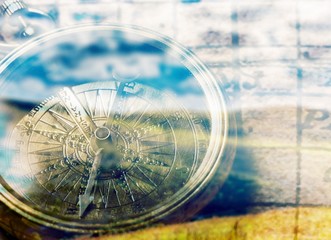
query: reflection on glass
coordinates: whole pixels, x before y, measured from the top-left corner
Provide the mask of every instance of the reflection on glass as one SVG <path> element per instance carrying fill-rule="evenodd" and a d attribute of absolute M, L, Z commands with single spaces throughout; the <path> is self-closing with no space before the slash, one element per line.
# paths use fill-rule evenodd
<path fill-rule="evenodd" d="M 22 49 L 19 56 L 9 56 L 0 74 L 2 81 L 0 96 L 0 107 L 5 117 L 2 123 L 3 134 L 1 140 L 6 147 L 6 153 L 2 162 L 1 172 L 6 198 L 38 221 L 53 221 L 54 226 L 77 231 L 97 231 L 103 229 L 120 229 L 135 228 L 167 217 L 194 198 L 210 180 L 218 167 L 226 175 L 232 162 L 222 156 L 226 142 L 228 118 L 222 95 L 212 77 L 198 64 L 185 58 L 190 56 L 168 40 L 137 29 L 123 29 L 118 27 L 94 26 L 71 30 L 61 30 Z"/>

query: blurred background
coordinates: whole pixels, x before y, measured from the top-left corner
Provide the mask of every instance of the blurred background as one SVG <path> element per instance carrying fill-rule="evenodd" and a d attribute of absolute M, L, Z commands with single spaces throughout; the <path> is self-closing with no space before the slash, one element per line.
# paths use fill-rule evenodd
<path fill-rule="evenodd" d="M 236 112 L 238 123 L 238 141 L 237 154 L 229 177 L 215 198 L 194 219 L 201 219 L 217 216 L 237 215 L 260 212 L 275 208 L 303 206 L 329 206 L 331 202 L 331 120 L 330 116 L 331 76 L 331 45 L 329 13 L 331 2 L 320 0 L 239 0 L 227 1 L 207 0 L 203 1 L 195 0 L 158 0 L 113 1 L 109 0 L 24 0 L 30 6 L 43 11 L 53 18 L 56 27 L 63 27 L 78 23 L 103 22 L 138 25 L 169 36 L 194 52 L 209 68 L 222 83 L 231 100 L 231 111 Z M 2 41 L 0 45 L 0 56 L 3 57 L 13 48 Z M 300 213 L 295 213 L 292 221 L 297 224 L 300 220 Z"/>

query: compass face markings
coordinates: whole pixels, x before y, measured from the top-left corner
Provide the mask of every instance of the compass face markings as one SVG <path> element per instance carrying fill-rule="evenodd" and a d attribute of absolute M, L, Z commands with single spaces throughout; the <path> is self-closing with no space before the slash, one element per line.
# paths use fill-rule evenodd
<path fill-rule="evenodd" d="M 43 186 L 47 186 L 49 184 L 51 185 L 51 189 L 54 184 L 54 182 L 60 181 L 61 181 L 60 175 L 62 178 L 62 175 L 66 175 L 69 170 L 70 172 L 70 169 L 63 169 L 65 170 L 58 172 L 60 173 L 52 174 L 55 172 L 51 172 L 48 179 L 46 181 L 42 183 Z M 53 182 L 53 180 L 54 180 L 56 181 Z M 52 191 L 53 190 L 49 191 L 52 192 Z M 56 171 L 58 171 L 57 169 Z"/>
<path fill-rule="evenodd" d="M 111 188 L 112 180 L 108 180 L 106 183 L 108 184 L 105 186 L 105 191 L 104 200 L 105 208 L 109 207 L 108 206 L 109 199 Z"/>
<path fill-rule="evenodd" d="M 52 129 L 60 131 L 62 133 L 66 133 L 66 131 L 63 127 L 62 129 L 59 124 L 52 124 L 43 120 L 41 120 L 39 121 L 51 127 Z"/>
<path fill-rule="evenodd" d="M 103 117 L 105 116 L 104 111 L 104 105 L 102 101 L 103 101 L 99 92 L 99 90 L 100 89 L 96 90 L 96 100 L 94 110 L 94 117 Z"/>
<path fill-rule="evenodd" d="M 154 158 L 152 158 L 148 155 L 147 154 L 143 156 L 147 156 L 142 158 L 145 158 L 145 160 L 141 162 L 138 162 L 138 164 L 142 164 L 146 166 L 157 167 L 159 167 L 170 168 L 171 166 L 164 162 Z"/>
<path fill-rule="evenodd" d="M 120 207 L 121 205 L 121 200 L 120 200 L 118 191 L 115 185 L 115 183 L 113 179 L 111 180 L 112 182 L 114 191 L 117 201 L 119 205 Z"/>
<path fill-rule="evenodd" d="M 152 135 L 141 136 L 143 137 L 139 138 L 143 141 L 146 139 L 155 137 L 164 135 L 169 134 L 173 133 L 172 132 L 171 130 L 167 131 L 166 131 Z"/>
<path fill-rule="evenodd" d="M 69 174 L 71 171 L 71 169 L 68 169 L 68 170 L 65 175 L 64 175 L 60 181 L 61 182 L 58 182 L 52 191 L 53 192 L 51 193 L 56 192 L 58 191 L 60 187 L 63 187 L 67 184 L 69 183 L 64 181 L 68 179 L 67 178 Z"/>
<path fill-rule="evenodd" d="M 31 165 L 38 164 L 47 163 L 48 165 L 48 163 L 64 158 L 60 156 L 53 158 L 47 158 L 43 160 L 41 157 L 42 160 L 36 162 L 32 162 L 30 163 Z"/>
<path fill-rule="evenodd" d="M 116 98 L 117 91 L 116 90 L 108 91 L 110 90 L 100 89 L 98 90 L 97 91 L 97 105 L 96 110 L 95 117 L 104 117 L 109 118 L 112 110 L 113 110 L 113 106 Z"/>
<path fill-rule="evenodd" d="M 133 202 L 135 202 L 135 199 L 132 191 L 131 188 L 127 179 L 126 173 L 124 171 L 123 174 L 121 178 L 120 178 L 122 181 L 122 185 L 121 185 L 123 189 L 132 201 Z"/>
<path fill-rule="evenodd" d="M 62 151 L 61 146 L 54 146 L 56 147 L 43 148 L 45 149 L 30 151 L 29 154 L 44 156 L 56 156 L 60 154 L 61 154 Z"/>
<path fill-rule="evenodd" d="M 138 164 L 139 168 L 144 170 L 145 173 L 156 181 L 160 178 L 164 178 L 165 176 L 163 172 L 157 165 L 153 165 L 142 163 L 143 164 Z M 161 171 L 158 171 L 159 170 Z"/>
<path fill-rule="evenodd" d="M 142 173 L 133 172 L 132 174 L 127 174 L 127 175 L 130 179 L 131 180 L 137 184 L 138 188 L 142 190 L 145 194 L 147 194 L 151 192 L 155 189 L 155 185 L 151 182 L 150 182 L 149 178 L 144 175 L 142 175 Z"/>
<path fill-rule="evenodd" d="M 155 187 L 157 187 L 157 184 L 145 173 L 146 172 L 142 170 L 141 167 L 140 168 L 137 164 L 136 167 L 135 165 L 136 169 L 138 169 L 141 174 L 145 177 L 145 179 L 149 180 L 148 181 L 150 183 Z M 146 183 L 147 181 L 144 181 Z M 145 167 L 144 169 L 146 169 Z"/>
<path fill-rule="evenodd" d="M 128 122 L 132 123 L 131 122 L 135 121 L 135 118 L 139 118 L 140 117 L 139 112 L 144 112 L 144 107 L 148 109 L 149 105 L 147 105 L 138 97 L 133 97 L 129 95 L 128 96 L 125 100 L 125 103 L 123 108 L 122 111 L 121 117 L 123 121 Z M 139 113 L 137 114 L 131 114 L 134 112 Z M 141 109 L 142 107 L 142 111 Z"/>
<path fill-rule="evenodd" d="M 58 95 L 61 100 L 62 104 L 65 108 L 78 127 L 81 131 L 81 132 L 85 137 L 88 142 L 90 141 L 90 138 L 93 134 L 96 128 L 96 126 L 94 122 L 81 104 L 80 102 L 72 91 L 72 90 L 66 87 L 59 92 Z"/>
<path fill-rule="evenodd" d="M 130 180 L 143 194 L 147 194 L 148 192 L 143 189 L 136 180 L 134 180 L 132 176 L 130 174 L 126 174 L 128 180 Z"/>
<path fill-rule="evenodd" d="M 89 99 L 87 94 L 88 94 L 87 90 L 85 93 L 84 91 L 84 94 L 77 96 L 77 97 L 82 104 L 83 105 L 87 107 L 85 108 L 89 115 L 92 116 L 92 110 L 90 106 L 90 102 L 89 104 L 90 99 Z"/>
<path fill-rule="evenodd" d="M 62 200 L 62 201 L 66 201 L 66 200 L 69 196 L 70 195 L 72 194 L 75 188 L 77 188 L 78 185 L 81 179 L 81 177 L 79 176 L 75 178 L 78 179 L 74 183 L 70 188 L 65 196 Z"/>
<path fill-rule="evenodd" d="M 137 116 L 135 120 L 132 121 L 132 127 L 135 128 L 139 123 L 141 119 L 145 114 L 148 110 L 150 108 L 151 104 L 147 104 L 149 105 L 144 106 L 143 110 L 141 111 L 140 112 Z"/>
<path fill-rule="evenodd" d="M 170 142 L 166 142 L 150 141 L 145 141 L 147 140 L 140 142 L 145 145 L 143 146 L 147 146 L 147 148 L 145 148 L 141 151 L 144 152 L 154 149 L 161 148 L 174 145 L 174 143 Z"/>
<path fill-rule="evenodd" d="M 172 153 L 160 152 L 154 151 L 150 152 L 152 151 L 148 151 L 147 153 L 142 153 L 145 154 L 159 155 L 158 156 L 160 155 L 167 156 L 173 156 L 176 154 Z M 166 164 L 165 162 L 164 164 Z"/>
<path fill-rule="evenodd" d="M 107 203 L 107 195 L 106 197 L 107 192 L 106 187 L 107 189 L 107 184 L 109 184 L 109 182 L 104 181 L 97 186 L 99 191 L 98 191 L 101 197 L 101 202 L 106 205 Z"/>
<path fill-rule="evenodd" d="M 54 110 L 60 108 L 58 107 L 53 109 L 50 109 L 48 112 L 63 128 L 67 131 L 71 130 L 75 125 L 76 124 L 72 121 L 68 119 L 70 119 L 70 117 L 67 112 L 61 104 L 58 104 L 61 106 L 62 110 L 62 112 L 60 113 L 56 112 L 56 110 Z M 63 117 L 66 115 L 67 115 L 67 117 Z"/>
<path fill-rule="evenodd" d="M 61 146 L 63 144 L 54 142 L 48 141 L 44 142 L 34 141 L 30 141 L 30 143 L 38 144 L 49 145 Z"/>
<path fill-rule="evenodd" d="M 31 118 L 32 127 L 30 137 L 26 140 L 27 152 L 21 152 L 27 156 L 32 173 L 35 178 L 35 184 L 39 184 L 54 200 L 48 203 L 45 210 L 55 208 L 52 204 L 56 202 L 59 213 L 71 219 L 89 220 L 109 217 L 107 211 L 112 211 L 112 217 L 127 218 L 132 214 L 141 213 L 148 210 L 164 198 L 163 192 L 167 191 L 168 187 L 162 185 L 164 181 L 172 181 L 175 187 L 181 187 L 176 181 L 185 182 L 192 168 L 186 166 L 186 173 L 180 177 L 172 177 L 180 166 L 187 164 L 181 159 L 176 160 L 176 152 L 178 148 L 176 138 L 179 126 L 186 126 L 189 141 L 194 142 L 194 136 L 187 119 L 177 120 L 172 116 L 177 115 L 170 111 L 161 113 L 159 109 L 162 105 L 146 99 L 144 94 L 139 85 L 116 84 L 111 83 L 108 88 L 107 83 L 98 84 L 94 83 L 77 86 L 66 90 L 77 102 L 71 105 L 68 99 L 55 98 Z M 91 148 L 95 150 L 99 148 L 106 149 L 100 161 L 100 165 L 93 178 L 94 183 L 90 187 L 91 203 L 86 202 L 84 212 L 79 213 L 79 196 L 84 191 L 84 187 L 91 178 L 89 169 L 93 161 L 94 154 Z M 77 109 L 85 111 L 87 121 L 92 121 L 96 128 L 92 131 L 82 130 L 74 114 Z M 194 157 L 193 151 L 183 145 L 181 148 L 184 154 Z M 14 140 L 20 134 L 15 134 Z M 170 175 L 172 180 L 166 180 Z M 87 139 L 88 134 L 92 135 Z"/>
<path fill-rule="evenodd" d="M 63 160 L 64 159 L 58 158 L 56 159 L 51 159 L 54 160 L 58 160 L 54 163 L 49 165 L 45 165 L 48 167 L 42 169 L 42 170 L 37 171 L 39 172 L 34 173 L 34 175 L 45 174 L 55 171 L 59 170 L 60 169 L 68 168 L 68 166 L 64 165 Z M 44 160 L 43 162 L 45 162 Z"/>
<path fill-rule="evenodd" d="M 111 112 L 111 111 L 115 101 L 116 95 L 116 91 L 111 91 L 109 94 L 109 91 L 104 90 L 100 92 L 101 97 L 106 100 L 104 101 L 108 107 L 105 107 L 107 119 L 107 121 L 110 116 Z"/>
<path fill-rule="evenodd" d="M 232 116 L 228 117 L 222 93 L 216 81 L 203 65 L 174 42 L 141 30 L 104 25 L 64 30 L 32 42 L 18 51 L 4 62 L 6 66 L 0 72 L 0 78 L 9 86 L 0 95 L 6 111 L 14 110 L 12 119 L 4 120 L 3 126 L 8 134 L 3 139 L 6 144 L 4 162 L 5 168 L 1 177 L 5 202 L 27 218 L 45 225 L 71 231 L 92 232 L 129 230 L 173 216 L 174 211 L 190 201 L 200 192 L 210 180 L 216 168 L 227 154 L 225 143 Z M 56 49 L 64 44 L 75 45 L 75 52 L 97 45 L 102 41 L 111 49 L 98 57 L 84 54 L 79 63 L 67 69 L 64 65 L 54 70 L 52 60 L 62 56 Z M 28 76 L 33 75 L 41 63 L 47 70 L 48 75 L 37 79 L 48 87 L 37 95 L 35 89 L 26 89 L 17 75 Z M 134 80 L 116 78 L 111 71 L 140 72 Z M 90 189 L 85 196 L 89 199 L 83 204 L 80 200 L 83 180 L 88 180 Z M 104 149 L 99 164 L 91 174 L 90 164 L 96 166 L 94 158 L 99 149 Z M 66 95 L 53 94 L 60 85 L 66 88 Z M 16 98 L 28 101 L 23 107 L 11 102 Z M 122 43 L 134 47 L 128 52 L 122 49 Z M 32 102 L 39 101 L 40 97 L 44 99 L 37 106 L 31 106 Z M 90 83 L 80 84 L 87 79 L 91 79 Z M 16 95 L 25 90 L 24 96 Z M 225 162 L 222 167 L 232 165 Z"/>
<path fill-rule="evenodd" d="M 68 136 L 67 134 L 56 132 L 44 130 L 34 130 L 34 132 L 46 138 L 47 138 L 48 141 L 45 141 L 44 144 L 52 144 L 54 145 L 60 143 L 58 144 L 63 144 Z M 34 141 L 34 143 L 39 143 L 36 141 Z M 49 142 L 52 141 L 53 143 Z M 29 142 L 32 143 L 32 141 Z"/>

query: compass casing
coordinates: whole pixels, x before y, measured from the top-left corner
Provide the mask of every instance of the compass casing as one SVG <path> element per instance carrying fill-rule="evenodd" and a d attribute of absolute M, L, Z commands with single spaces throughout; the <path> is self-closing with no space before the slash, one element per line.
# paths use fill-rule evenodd
<path fill-rule="evenodd" d="M 176 219 L 178 215 L 188 217 L 201 207 L 210 194 L 202 194 L 208 185 L 220 186 L 230 170 L 234 154 L 235 120 L 227 107 L 224 93 L 216 79 L 194 55 L 170 39 L 140 28 L 109 25 L 95 25 L 62 29 L 33 40 L 15 51 L 3 61 L 0 67 L 0 106 L 3 113 L 2 136 L 1 199 L 10 207 L 27 218 L 40 224 L 63 230 L 79 232 L 119 231 L 133 229 L 167 219 Z"/>

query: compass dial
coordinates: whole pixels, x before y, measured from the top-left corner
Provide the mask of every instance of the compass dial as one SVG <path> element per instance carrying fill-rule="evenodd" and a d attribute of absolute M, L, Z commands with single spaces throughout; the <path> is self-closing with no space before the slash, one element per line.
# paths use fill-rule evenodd
<path fill-rule="evenodd" d="M 164 110 L 177 103 L 161 93 L 135 83 L 103 82 L 82 85 L 63 89 L 56 95 L 45 100 L 21 120 L 14 129 L 9 144 L 14 153 L 15 168 L 23 174 L 20 184 L 13 183 L 21 196 L 42 209 L 67 218 L 80 219 L 84 221 L 106 219 L 125 219 L 148 210 L 179 190 L 188 181 L 205 149 L 196 147 L 200 144 L 208 144 L 208 139 L 188 115 L 184 109 L 174 112 Z M 158 101 L 151 102 L 152 96 L 158 96 Z M 98 161 L 96 158 L 98 149 L 100 150 Z M 168 99 L 166 103 L 161 99 Z"/>
<path fill-rule="evenodd" d="M 2 132 L 0 130 L 0 199 L 23 216 L 37 223 L 59 229 L 78 232 L 122 231 L 169 219 L 184 218 L 203 206 L 200 202 L 190 205 L 198 197 L 203 197 L 202 193 L 217 171 L 221 173 L 221 182 L 231 167 L 233 152 L 227 143 L 232 117 L 227 113 L 223 94 L 216 81 L 197 59 L 180 46 L 167 39 L 136 28 L 125 28 L 116 26 L 100 25 L 61 30 L 37 39 L 11 55 L 0 66 L 0 121 Z"/>

